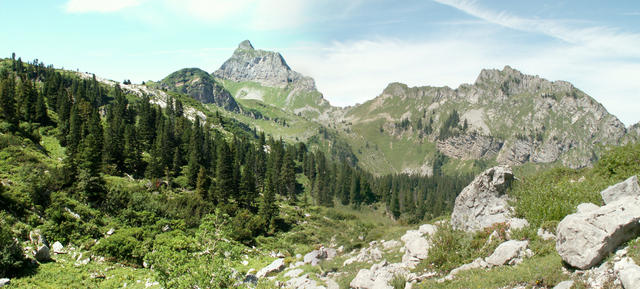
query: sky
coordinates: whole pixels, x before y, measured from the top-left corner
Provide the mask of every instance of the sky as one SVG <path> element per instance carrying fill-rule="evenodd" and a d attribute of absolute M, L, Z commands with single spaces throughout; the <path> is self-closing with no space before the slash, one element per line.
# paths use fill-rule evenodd
<path fill-rule="evenodd" d="M 0 0 L 0 57 L 9 57 L 13 51 L 24 60 L 36 59 L 56 67 L 94 73 L 99 76 L 119 81 L 130 79 L 134 82 L 161 79 L 175 70 L 195 66 L 212 73 L 226 60 L 241 41 L 249 38 L 256 49 L 279 51 L 293 69 L 315 79 L 318 88 L 333 105 L 347 106 L 373 99 L 391 82 L 401 82 L 413 86 L 448 86 L 454 88 L 464 83 L 473 83 L 483 68 L 501 69 L 508 65 L 527 74 L 537 75 L 550 80 L 566 80 L 593 97 L 628 126 L 640 122 L 640 0 L 568 0 L 515 1 L 423 0 L 33 0 L 28 1 Z"/>

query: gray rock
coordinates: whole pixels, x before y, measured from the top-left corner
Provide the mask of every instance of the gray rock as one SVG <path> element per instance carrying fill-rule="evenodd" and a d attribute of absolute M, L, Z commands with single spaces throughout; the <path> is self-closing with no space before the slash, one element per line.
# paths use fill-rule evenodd
<path fill-rule="evenodd" d="M 314 280 L 309 278 L 308 274 L 305 274 L 305 275 L 291 279 L 285 283 L 287 288 L 298 289 L 326 289 L 326 287 L 324 286 L 318 285 L 316 281 Z"/>
<path fill-rule="evenodd" d="M 495 266 L 499 266 L 507 264 L 512 265 L 517 264 L 521 262 L 523 257 L 529 256 L 531 255 L 530 251 L 527 251 L 528 241 L 523 241 L 509 240 L 499 245 L 495 250 L 492 255 L 486 258 L 485 261 L 490 265 Z"/>
<path fill-rule="evenodd" d="M 451 280 L 454 276 L 463 271 L 465 271 L 478 268 L 485 268 L 489 267 L 489 265 L 485 260 L 481 258 L 477 258 L 472 262 L 461 266 L 452 270 L 445 279 Z"/>
<path fill-rule="evenodd" d="M 9 285 L 10 283 L 10 279 L 8 278 L 1 278 L 0 281 L 0 287 L 2 287 L 6 285 Z"/>
<path fill-rule="evenodd" d="M 590 211 L 572 214 L 565 217 L 558 225 L 557 230 L 556 249 L 564 261 L 576 268 L 586 269 L 595 265 L 621 244 L 640 234 L 640 196 L 636 197 L 627 197 Z"/>
<path fill-rule="evenodd" d="M 281 271 L 285 268 L 285 264 L 284 259 L 277 259 L 273 261 L 273 262 L 256 273 L 256 277 L 259 278 L 267 277 L 271 274 L 276 273 Z"/>
<path fill-rule="evenodd" d="M 382 243 L 383 249 L 388 250 L 395 248 L 396 248 L 402 245 L 402 243 L 396 240 L 390 240 Z"/>
<path fill-rule="evenodd" d="M 203 103 L 213 103 L 230 111 L 239 111 L 239 108 L 235 100 L 227 90 L 207 72 L 197 68 L 185 68 L 172 73 L 163 79 L 160 83 L 162 88 L 179 93 L 186 94 L 195 99 Z"/>
<path fill-rule="evenodd" d="M 640 288 L 640 266 L 636 265 L 634 261 L 630 257 L 625 257 L 618 262 L 614 264 L 614 269 L 624 288 L 627 289 L 635 289 Z"/>
<path fill-rule="evenodd" d="M 50 251 L 49 247 L 45 245 L 41 245 L 37 250 L 34 257 L 39 262 L 46 262 L 51 260 Z"/>
<path fill-rule="evenodd" d="M 332 248 L 328 248 L 322 247 L 321 248 L 310 252 L 305 255 L 303 259 L 304 263 L 314 265 L 312 266 L 318 265 L 318 263 L 322 260 L 329 260 L 334 258 L 337 254 L 336 250 Z"/>
<path fill-rule="evenodd" d="M 634 175 L 626 180 L 617 184 L 611 186 L 604 190 L 600 193 L 605 204 L 608 204 L 624 197 L 632 197 L 640 195 L 640 187 L 638 184 L 638 178 Z"/>
<path fill-rule="evenodd" d="M 114 234 L 115 233 L 115 229 L 114 228 L 110 228 L 106 233 L 105 235 L 108 236 L 110 236 Z"/>
<path fill-rule="evenodd" d="M 558 283 L 555 287 L 554 285 L 553 289 L 571 289 L 572 285 L 573 287 L 574 281 L 572 280 L 568 280 Z"/>
<path fill-rule="evenodd" d="M 600 207 L 592 203 L 582 203 L 577 206 L 577 213 L 585 213 L 599 209 Z"/>
<path fill-rule="evenodd" d="M 454 228 L 469 231 L 476 231 L 490 226 L 496 223 L 507 222 L 511 219 L 512 209 L 508 203 L 508 199 L 505 193 L 510 184 L 514 178 L 513 174 L 510 168 L 505 166 L 496 166 L 485 171 L 478 176 L 466 187 L 462 191 L 456 199 L 453 212 L 451 216 L 451 222 Z"/>
<path fill-rule="evenodd" d="M 300 276 L 304 271 L 301 269 L 294 269 L 289 271 L 284 274 L 284 277 L 290 278 L 294 278 Z"/>
<path fill-rule="evenodd" d="M 53 252 L 56 254 L 65 254 L 64 247 L 60 242 L 56 241 L 52 246 Z"/>
<path fill-rule="evenodd" d="M 258 277 L 254 274 L 247 274 L 243 280 L 243 283 L 248 284 L 256 285 L 258 281 Z"/>
<path fill-rule="evenodd" d="M 360 270 L 354 279 L 350 283 L 350 287 L 356 289 L 392 289 L 394 288 L 388 284 L 394 277 L 399 275 L 404 276 L 411 277 L 408 270 L 403 264 L 399 263 L 390 264 L 383 260 L 382 262 L 375 264 L 369 269 L 364 269 Z"/>
<path fill-rule="evenodd" d="M 555 235 L 552 233 L 547 231 L 542 228 L 538 228 L 537 233 L 537 234 L 541 239 L 546 240 L 553 240 L 555 239 Z"/>

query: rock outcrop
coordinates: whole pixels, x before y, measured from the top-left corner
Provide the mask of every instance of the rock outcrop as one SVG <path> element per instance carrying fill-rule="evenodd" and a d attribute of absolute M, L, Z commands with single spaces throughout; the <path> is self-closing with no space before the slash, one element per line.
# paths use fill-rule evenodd
<path fill-rule="evenodd" d="M 322 260 L 330 260 L 334 258 L 337 254 L 336 250 L 332 248 L 330 248 L 322 247 L 322 248 L 315 250 L 312 251 L 306 254 L 303 259 L 303 262 L 307 264 L 311 264 L 312 266 L 316 266 Z"/>
<path fill-rule="evenodd" d="M 389 264 L 386 260 L 376 264 L 375 264 L 369 269 L 364 269 L 360 270 L 354 279 L 350 283 L 350 287 L 356 289 L 392 289 L 394 288 L 388 284 L 395 276 L 403 276 L 407 277 L 409 274 L 409 270 L 400 263 Z"/>
<path fill-rule="evenodd" d="M 404 253 L 402 261 L 407 267 L 411 268 L 418 264 L 422 260 L 427 258 L 431 247 L 431 245 L 428 239 L 437 231 L 437 227 L 430 224 L 426 224 L 421 226 L 418 230 L 408 230 L 401 238 L 405 245 L 404 248 Z"/>
<path fill-rule="evenodd" d="M 161 88 L 180 93 L 186 94 L 195 99 L 203 103 L 213 103 L 230 111 L 238 111 L 239 108 L 235 100 L 228 91 L 223 88 L 209 73 L 197 68 L 186 68 L 177 71 L 164 78 L 160 83 Z"/>
<path fill-rule="evenodd" d="M 576 268 L 587 269 L 597 264 L 618 246 L 624 242 L 640 234 L 640 196 L 634 197 L 625 197 L 601 207 L 568 215 L 558 224 L 557 231 L 556 249 L 564 261 Z"/>
<path fill-rule="evenodd" d="M 513 180 L 514 176 L 510 168 L 505 166 L 496 166 L 485 171 L 478 176 L 466 187 L 462 191 L 456 199 L 453 212 L 451 216 L 451 223 L 454 228 L 469 231 L 475 231 L 492 226 L 497 223 L 508 223 L 512 222 L 521 226 L 525 224 L 526 220 L 512 218 L 513 211 L 508 202 L 508 197 L 505 192 Z"/>
<path fill-rule="evenodd" d="M 614 268 L 615 272 L 622 284 L 625 289 L 640 288 L 640 268 L 630 257 L 626 257 L 615 263 Z"/>

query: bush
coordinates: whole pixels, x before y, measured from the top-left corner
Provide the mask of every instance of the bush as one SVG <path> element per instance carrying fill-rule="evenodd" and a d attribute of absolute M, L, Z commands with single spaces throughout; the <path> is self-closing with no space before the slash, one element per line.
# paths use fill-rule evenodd
<path fill-rule="evenodd" d="M 12 277 L 19 273 L 26 264 L 26 260 L 22 252 L 23 250 L 21 246 L 13 234 L 9 225 L 5 222 L 6 216 L 4 212 L 0 212 L 0 277 Z"/>
<path fill-rule="evenodd" d="M 59 241 L 64 244 L 72 242 L 78 244 L 89 239 L 97 238 L 101 237 L 100 228 L 102 225 L 99 211 L 92 209 L 85 205 L 75 200 L 70 198 L 63 192 L 55 192 L 51 194 L 51 205 L 45 211 L 46 221 L 42 230 L 48 239 Z M 72 215 L 77 214 L 77 216 Z"/>
<path fill-rule="evenodd" d="M 148 251 L 144 242 L 145 238 L 142 229 L 138 228 L 126 228 L 118 230 L 112 235 L 103 239 L 92 248 L 95 252 L 103 256 L 112 258 L 117 261 L 139 265 L 142 265 L 142 261 L 145 255 Z"/>

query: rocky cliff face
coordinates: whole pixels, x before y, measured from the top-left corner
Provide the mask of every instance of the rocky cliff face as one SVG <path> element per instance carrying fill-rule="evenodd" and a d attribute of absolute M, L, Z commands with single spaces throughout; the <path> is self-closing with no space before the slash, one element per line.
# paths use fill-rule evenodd
<path fill-rule="evenodd" d="M 191 97 L 204 103 L 214 103 L 221 107 L 231 111 L 238 111 L 239 108 L 236 102 L 229 92 L 216 82 L 214 78 L 209 73 L 197 68 L 186 68 L 175 72 L 164 78 L 160 83 L 161 87 L 168 90 L 189 95 Z"/>
<path fill-rule="evenodd" d="M 256 50 L 248 40 L 241 42 L 233 54 L 218 70 L 213 73 L 215 77 L 231 80 L 237 82 L 241 82 L 245 81 L 256 82 L 264 86 L 284 88 L 290 85 L 307 90 L 315 90 L 315 83 L 313 79 L 292 70 L 288 65 L 280 53 L 262 50 Z"/>
<path fill-rule="evenodd" d="M 411 87 L 398 83 L 390 84 L 380 96 L 348 112 L 345 118 L 355 123 L 371 122 L 378 118 L 384 118 L 387 125 L 382 126 L 385 133 L 391 134 L 397 138 L 412 139 L 417 142 L 434 142 L 440 152 L 450 157 L 463 160 L 474 159 L 496 159 L 500 164 L 519 165 L 527 162 L 544 163 L 560 162 L 565 165 L 574 168 L 587 166 L 597 158 L 598 146 L 614 145 L 622 142 L 626 133 L 625 126 L 599 103 L 567 82 L 546 80 L 537 76 L 526 75 L 506 65 L 502 70 L 482 70 L 474 84 L 465 84 L 455 89 L 444 87 Z M 398 123 L 402 123 L 402 129 L 398 131 Z"/>

